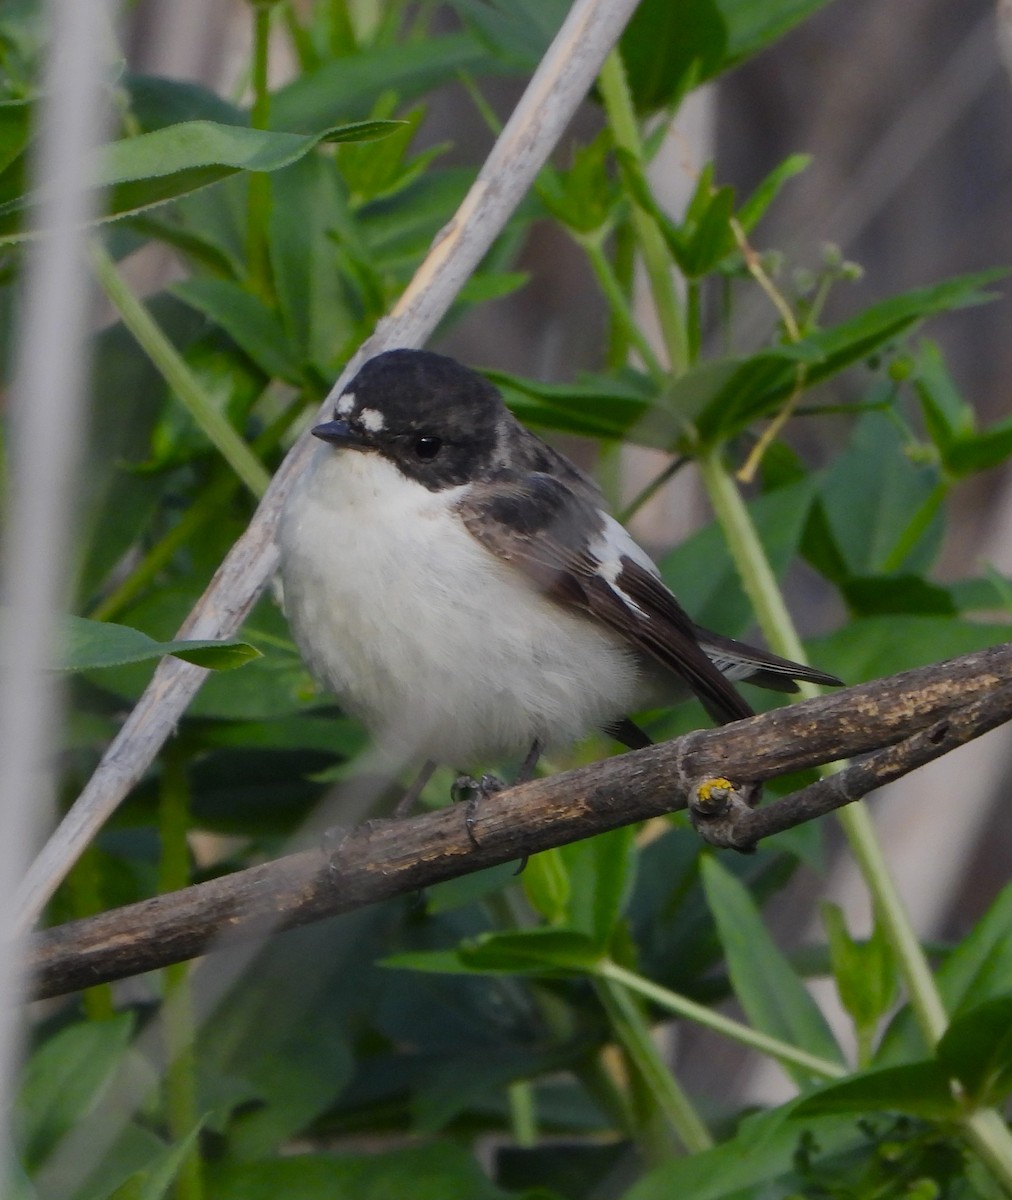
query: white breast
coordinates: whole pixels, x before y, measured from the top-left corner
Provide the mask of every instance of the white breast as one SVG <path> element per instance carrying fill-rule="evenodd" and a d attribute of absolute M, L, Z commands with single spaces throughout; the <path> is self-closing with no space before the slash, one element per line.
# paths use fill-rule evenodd
<path fill-rule="evenodd" d="M 430 758 L 461 769 L 524 754 L 536 737 L 549 745 L 568 743 L 636 708 L 637 666 L 624 641 L 578 614 L 571 614 L 538 593 L 532 584 L 477 543 L 451 511 L 460 489 L 430 493 L 378 455 L 321 448 L 287 503 L 279 532 L 286 611 L 296 640 L 311 669 L 392 753 L 407 761 Z"/>

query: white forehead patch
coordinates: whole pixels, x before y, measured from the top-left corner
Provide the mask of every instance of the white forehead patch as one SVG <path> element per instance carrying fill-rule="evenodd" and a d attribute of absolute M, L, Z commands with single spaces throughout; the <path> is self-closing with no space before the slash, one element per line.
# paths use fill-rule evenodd
<path fill-rule="evenodd" d="M 379 432 L 384 428 L 385 422 L 384 416 L 380 411 L 369 408 L 363 408 L 359 414 L 359 420 L 362 426 L 369 432 L 374 433 Z"/>
<path fill-rule="evenodd" d="M 351 392 L 346 392 L 339 397 L 335 407 L 335 412 L 342 416 L 346 416 L 351 412 L 354 407 L 356 399 L 355 394 Z"/>

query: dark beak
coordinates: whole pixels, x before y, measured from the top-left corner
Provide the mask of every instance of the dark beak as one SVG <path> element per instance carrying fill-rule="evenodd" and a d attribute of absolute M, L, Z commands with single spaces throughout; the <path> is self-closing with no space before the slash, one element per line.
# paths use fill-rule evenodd
<path fill-rule="evenodd" d="M 351 448 L 367 448 L 370 444 L 366 438 L 352 430 L 347 421 L 340 419 L 333 420 L 313 427 L 311 431 L 312 435 L 337 446 Z"/>

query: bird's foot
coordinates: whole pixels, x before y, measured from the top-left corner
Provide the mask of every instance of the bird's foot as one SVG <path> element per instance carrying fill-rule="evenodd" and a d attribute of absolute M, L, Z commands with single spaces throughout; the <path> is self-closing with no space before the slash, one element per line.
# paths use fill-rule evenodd
<path fill-rule="evenodd" d="M 479 779 L 466 775 L 461 775 L 456 778 L 451 788 L 451 796 L 454 802 L 462 802 L 466 804 L 465 817 L 465 826 L 470 840 L 476 846 L 480 845 L 474 829 L 481 802 L 504 790 L 506 785 L 502 780 L 492 774 L 484 774 Z"/>

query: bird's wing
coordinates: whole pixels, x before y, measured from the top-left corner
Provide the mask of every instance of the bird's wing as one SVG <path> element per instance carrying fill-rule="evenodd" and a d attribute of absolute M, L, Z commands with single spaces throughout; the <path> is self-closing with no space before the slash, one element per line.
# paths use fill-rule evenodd
<path fill-rule="evenodd" d="M 712 717 L 720 723 L 751 716 L 753 711 L 701 649 L 691 620 L 661 580 L 652 562 L 624 529 L 584 495 L 552 475 L 534 472 L 471 485 L 458 503 L 458 511 L 469 532 L 491 552 L 525 574 L 546 595 L 561 604 L 583 612 L 627 639 L 632 645 L 687 682 Z"/>

